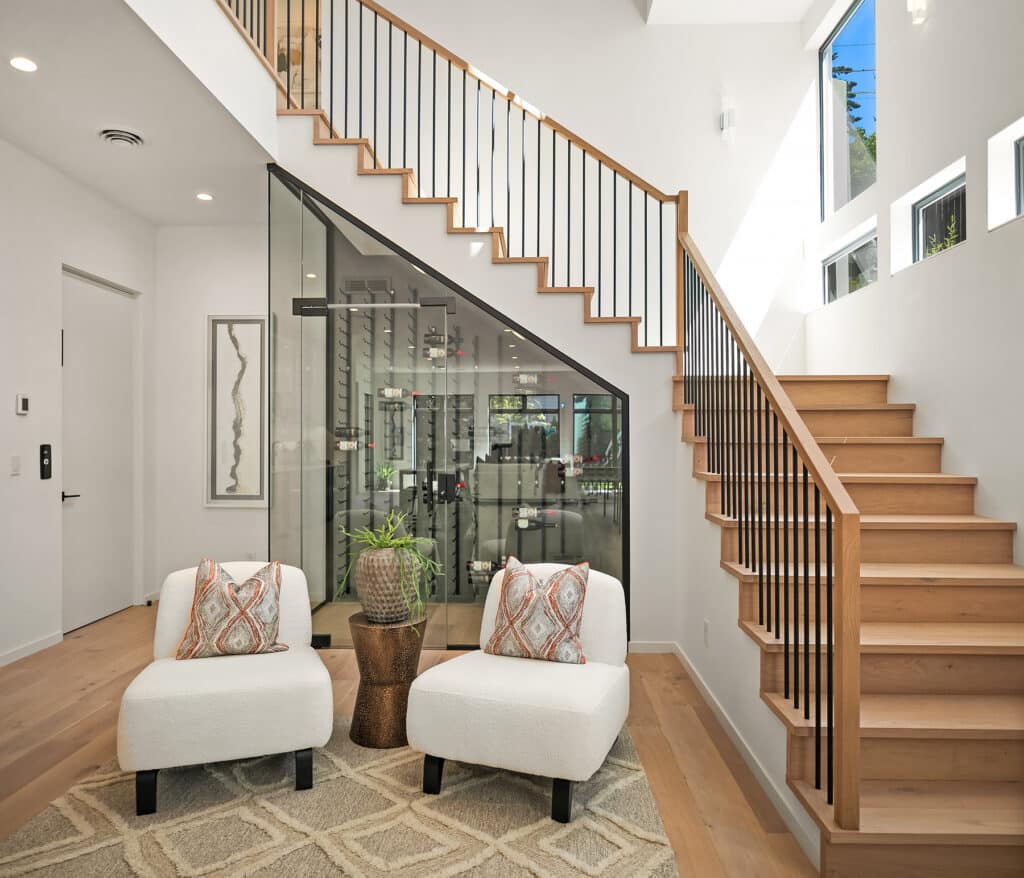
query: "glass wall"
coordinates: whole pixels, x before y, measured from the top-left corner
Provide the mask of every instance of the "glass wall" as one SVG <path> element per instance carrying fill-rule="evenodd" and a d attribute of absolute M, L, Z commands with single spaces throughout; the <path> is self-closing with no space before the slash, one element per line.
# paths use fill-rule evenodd
<path fill-rule="evenodd" d="M 360 551 L 347 534 L 360 527 L 377 527 L 393 509 L 439 563 L 441 572 L 423 584 L 429 608 L 425 646 L 443 648 L 477 644 L 483 603 L 493 574 L 512 554 L 524 561 L 588 562 L 623 580 L 624 487 L 623 483 L 624 399 L 613 389 L 579 372 L 550 350 L 432 276 L 281 173 L 270 174 L 272 434 L 270 544 L 272 557 L 303 567 L 311 586 L 314 632 L 333 646 L 351 645 L 347 619 L 360 608 L 351 568 Z"/>

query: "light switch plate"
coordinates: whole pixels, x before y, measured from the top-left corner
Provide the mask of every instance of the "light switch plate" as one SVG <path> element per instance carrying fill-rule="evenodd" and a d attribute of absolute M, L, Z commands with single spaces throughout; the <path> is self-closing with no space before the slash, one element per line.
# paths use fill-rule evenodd
<path fill-rule="evenodd" d="M 19 394 L 16 397 L 16 415 L 27 416 L 29 412 L 29 397 L 25 395 Z"/>

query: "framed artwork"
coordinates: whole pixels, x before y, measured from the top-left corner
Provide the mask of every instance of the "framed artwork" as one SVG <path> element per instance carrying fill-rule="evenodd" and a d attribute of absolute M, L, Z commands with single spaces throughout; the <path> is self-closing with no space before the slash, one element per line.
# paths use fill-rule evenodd
<path fill-rule="evenodd" d="M 266 462 L 266 321 L 264 316 L 210 316 L 207 322 L 207 424 L 205 501 L 207 506 L 240 507 L 265 507 L 267 503 Z"/>

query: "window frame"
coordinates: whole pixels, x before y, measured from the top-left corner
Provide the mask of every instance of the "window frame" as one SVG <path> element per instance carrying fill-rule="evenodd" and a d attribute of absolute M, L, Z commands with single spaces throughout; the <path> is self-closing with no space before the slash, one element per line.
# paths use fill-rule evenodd
<path fill-rule="evenodd" d="M 829 305 L 835 303 L 828 300 L 828 284 L 827 273 L 828 267 L 844 257 L 848 256 L 856 250 L 873 240 L 876 242 L 876 273 L 877 271 L 877 253 L 878 231 L 877 226 L 871 230 L 822 260 L 822 295 L 824 304 Z M 838 301 L 847 295 L 851 295 L 856 290 L 837 297 L 834 301 Z"/>
<path fill-rule="evenodd" d="M 487 442 L 489 451 L 494 449 L 492 417 L 496 415 L 520 415 L 526 417 L 533 415 L 553 415 L 559 453 L 561 453 L 562 429 L 562 406 L 561 395 L 557 393 L 488 393 L 487 424 L 488 431 Z M 530 408 L 527 402 L 528 397 L 555 399 L 554 407 L 546 407 Z M 519 407 L 494 407 L 493 401 L 497 399 L 507 400 L 513 397 L 518 397 L 520 401 Z"/>
<path fill-rule="evenodd" d="M 839 208 L 829 204 L 826 194 L 826 160 L 825 121 L 824 117 L 825 107 L 825 88 L 824 63 L 826 50 L 835 40 L 865 2 L 865 0 L 854 0 L 819 48 L 818 52 L 819 140 L 819 176 L 820 218 L 823 223 L 832 214 L 836 213 Z M 875 28 L 876 33 L 875 52 L 875 62 L 877 66 L 877 7 L 876 5 Z M 870 186 L 856 196 L 848 200 L 847 205 L 872 187 Z M 877 163 L 876 166 L 876 178 L 873 187 L 877 181 Z M 831 214 L 827 210 L 831 207 Z"/>
<path fill-rule="evenodd" d="M 966 190 L 967 186 L 966 173 L 961 173 L 956 177 L 916 202 L 911 206 L 912 240 L 912 264 L 917 264 L 927 258 L 923 253 L 924 237 L 923 216 L 926 209 L 963 188 L 966 201 Z M 954 247 L 966 242 L 967 217 L 965 212 L 963 227 L 963 236 Z"/>
<path fill-rule="evenodd" d="M 1016 189 L 1016 215 L 1019 217 L 1024 215 L 1024 136 L 1014 141 L 1015 191 Z"/>

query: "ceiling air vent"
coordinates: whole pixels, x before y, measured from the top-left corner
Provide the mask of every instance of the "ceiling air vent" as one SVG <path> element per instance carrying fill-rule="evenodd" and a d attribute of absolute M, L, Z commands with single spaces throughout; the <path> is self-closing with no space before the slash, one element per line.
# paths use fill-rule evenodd
<path fill-rule="evenodd" d="M 99 136 L 105 142 L 119 146 L 130 147 L 137 147 L 143 144 L 143 137 L 137 133 L 131 131 L 120 129 L 105 129 L 99 132 Z"/>

